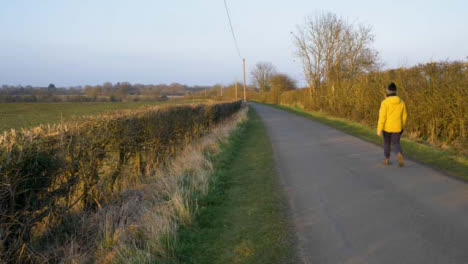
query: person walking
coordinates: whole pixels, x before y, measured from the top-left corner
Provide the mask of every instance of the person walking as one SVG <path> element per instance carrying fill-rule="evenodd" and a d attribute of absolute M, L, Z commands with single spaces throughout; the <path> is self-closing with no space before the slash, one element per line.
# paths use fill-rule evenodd
<path fill-rule="evenodd" d="M 397 91 L 397 86 L 393 83 L 387 86 L 386 92 L 387 98 L 382 101 L 379 112 L 379 118 L 377 128 L 377 135 L 381 137 L 383 133 L 384 145 L 384 165 L 389 165 L 391 145 L 393 145 L 394 150 L 397 154 L 398 159 L 398 163 L 400 167 L 404 166 L 404 161 L 402 149 L 400 143 L 400 139 L 406 124 L 407 118 L 407 110 L 404 101 L 396 95 Z"/>

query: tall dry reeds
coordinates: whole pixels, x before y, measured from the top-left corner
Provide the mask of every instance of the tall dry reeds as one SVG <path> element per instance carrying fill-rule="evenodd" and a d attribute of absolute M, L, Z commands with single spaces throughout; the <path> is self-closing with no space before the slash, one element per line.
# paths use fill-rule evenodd
<path fill-rule="evenodd" d="M 131 193 L 125 193 L 126 190 L 141 183 L 150 172 L 167 165 L 170 160 L 178 155 L 187 144 L 207 134 L 213 127 L 232 115 L 241 108 L 241 102 L 225 102 L 215 104 L 156 107 L 133 111 L 128 111 L 84 119 L 78 122 L 48 126 L 43 126 L 28 130 L 5 132 L 0 138 L 0 258 L 6 262 L 60 262 L 67 256 L 73 256 L 87 252 L 84 256 L 90 256 L 89 251 L 94 249 L 92 237 L 97 235 L 94 230 L 102 227 L 96 222 L 89 219 L 103 213 L 115 204 L 122 212 L 119 217 L 127 212 L 118 201 L 122 200 L 130 207 L 136 206 L 144 193 L 138 192 L 137 196 Z M 110 232 L 104 241 L 108 241 L 105 247 L 112 247 L 116 232 Z M 123 218 L 130 219 L 132 212 L 128 211 L 129 215 Z M 111 214 L 105 216 L 113 219 Z M 113 227 L 105 226 L 106 230 Z"/>

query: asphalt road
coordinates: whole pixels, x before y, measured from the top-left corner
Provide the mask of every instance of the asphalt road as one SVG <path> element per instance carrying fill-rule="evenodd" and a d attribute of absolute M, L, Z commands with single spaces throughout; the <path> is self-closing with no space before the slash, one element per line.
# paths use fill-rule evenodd
<path fill-rule="evenodd" d="M 382 166 L 383 154 L 382 148 L 321 124 L 284 111 L 263 105 L 253 104 L 254 108 L 264 121 L 274 150 L 275 158 L 282 183 L 289 201 L 291 217 L 296 234 L 299 254 L 302 263 L 406 263 L 468 263 L 468 184 L 456 180 L 418 163 L 407 161 L 405 168 L 399 168 L 394 155 L 390 166 Z"/>

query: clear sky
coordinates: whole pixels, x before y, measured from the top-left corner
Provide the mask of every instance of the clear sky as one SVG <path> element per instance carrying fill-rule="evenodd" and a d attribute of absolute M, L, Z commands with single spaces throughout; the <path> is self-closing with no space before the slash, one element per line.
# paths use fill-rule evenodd
<path fill-rule="evenodd" d="M 66 86 L 125 81 L 148 84 L 179 82 L 191 85 L 227 84 L 237 78 L 242 79 L 241 62 L 236 53 L 224 7 L 223 0 L 26 0 L 0 0 L 0 84 L 43 85 L 53 83 L 59 86 Z M 375 36 L 375 48 L 379 51 L 386 68 L 412 65 L 433 60 L 465 60 L 468 55 L 468 0 L 389 0 L 385 1 L 367 0 L 329 0 L 325 1 L 303 0 L 227 0 L 242 55 L 246 58 L 248 73 L 257 61 L 271 61 L 278 70 L 289 74 L 303 84 L 300 62 L 295 58 L 290 32 L 309 15 L 331 11 L 351 21 L 358 21 L 372 26 Z"/>

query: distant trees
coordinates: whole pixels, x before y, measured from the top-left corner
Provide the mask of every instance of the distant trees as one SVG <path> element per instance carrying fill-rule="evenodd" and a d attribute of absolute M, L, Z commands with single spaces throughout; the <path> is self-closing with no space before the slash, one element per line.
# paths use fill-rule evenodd
<path fill-rule="evenodd" d="M 356 25 L 348 22 L 332 13 L 326 13 L 312 17 L 307 17 L 305 23 L 299 26 L 293 36 L 294 43 L 297 51 L 297 55 L 302 61 L 304 75 L 309 87 L 312 92 L 316 92 L 324 82 L 338 82 L 345 79 L 351 79 L 362 73 L 378 69 L 378 52 L 371 47 L 374 37 L 370 27 L 362 24 Z"/>
<path fill-rule="evenodd" d="M 177 83 L 173 83 L 169 85 L 163 84 L 154 85 L 132 84 L 128 82 L 119 82 L 114 84 L 107 82 L 101 85 L 87 85 L 83 87 L 63 88 L 58 88 L 52 83 L 46 87 L 18 86 L 2 85 L 0 88 L 0 102 L 48 102 L 69 101 L 73 102 L 88 101 L 116 101 L 131 100 L 135 101 L 142 100 L 158 100 L 165 95 L 183 95 L 190 93 L 212 88 L 212 86 L 189 86 Z"/>
<path fill-rule="evenodd" d="M 215 94 L 215 96 L 217 96 L 221 97 L 223 94 L 223 86 L 220 84 L 216 84 L 213 86 L 213 90 Z"/>
<path fill-rule="evenodd" d="M 56 91 L 56 89 L 55 85 L 51 83 L 50 85 L 49 83 L 47 90 L 52 93 Z"/>
<path fill-rule="evenodd" d="M 296 82 L 294 79 L 283 73 L 278 73 L 272 63 L 266 62 L 258 62 L 254 68 L 251 72 L 252 82 L 259 92 L 263 93 L 267 97 L 273 102 L 277 103 L 282 93 L 288 91 L 296 89 Z"/>
<path fill-rule="evenodd" d="M 287 75 L 282 73 L 278 73 L 271 76 L 269 83 L 271 87 L 270 95 L 271 101 L 272 99 L 274 103 L 278 103 L 282 93 L 288 91 L 295 90 L 296 88 L 296 82 L 292 78 Z"/>
<path fill-rule="evenodd" d="M 293 90 L 297 89 L 296 88 L 296 81 L 287 75 L 285 74 L 279 73 L 272 76 L 271 75 L 270 82 L 271 90 L 275 92 L 283 92 Z"/>
<path fill-rule="evenodd" d="M 282 93 L 288 91 L 296 89 L 296 81 L 287 75 L 283 73 L 277 73 L 275 68 L 272 63 L 266 62 L 258 62 L 255 66 L 251 73 L 252 79 L 253 84 L 257 87 L 260 92 L 264 92 L 276 102 Z"/>
<path fill-rule="evenodd" d="M 272 63 L 266 62 L 260 62 L 255 65 L 255 68 L 251 71 L 251 75 L 253 83 L 260 91 L 265 92 L 270 91 L 271 87 L 269 82 L 272 75 L 276 72 L 275 68 Z"/>

